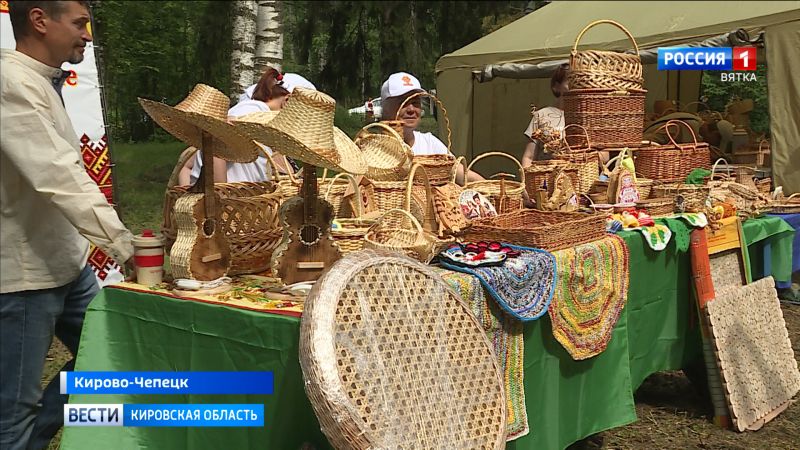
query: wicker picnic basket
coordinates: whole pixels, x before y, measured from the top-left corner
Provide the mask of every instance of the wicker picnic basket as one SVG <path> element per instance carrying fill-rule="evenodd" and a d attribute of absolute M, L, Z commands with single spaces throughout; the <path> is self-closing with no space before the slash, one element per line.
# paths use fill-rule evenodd
<path fill-rule="evenodd" d="M 488 197 L 498 211 L 510 211 L 524 208 L 525 174 L 524 169 L 518 160 L 509 154 L 501 152 L 488 152 L 480 155 L 471 162 L 465 171 L 467 174 L 477 162 L 488 157 L 504 157 L 514 162 L 518 167 L 518 172 L 520 177 L 520 181 L 498 180 L 489 180 L 477 181 L 465 183 L 465 189 L 472 189 Z M 501 209 L 501 199 L 503 204 Z"/>
<path fill-rule="evenodd" d="M 600 168 L 599 155 L 596 149 L 592 147 L 588 133 L 584 127 L 577 125 L 569 125 L 565 127 L 563 136 L 564 144 L 564 152 L 555 155 L 555 158 L 567 161 L 577 170 L 577 178 L 572 180 L 577 193 L 584 194 L 588 193 L 591 189 L 595 181 L 599 179 Z M 582 130 L 583 134 L 575 135 L 568 134 L 568 130 L 573 127 Z"/>
<path fill-rule="evenodd" d="M 486 334 L 465 303 L 429 266 L 386 251 L 366 250 L 345 256 L 318 280 L 308 297 L 301 324 L 299 351 L 305 390 L 323 431 L 333 448 L 355 450 L 378 449 L 475 449 L 500 450 L 506 447 L 506 405 L 502 374 Z"/>
<path fill-rule="evenodd" d="M 283 231 L 279 221 L 278 211 L 284 197 L 279 191 L 276 184 L 271 182 L 240 182 L 236 183 L 215 183 L 214 190 L 220 197 L 220 205 L 221 227 L 229 243 L 231 254 L 231 269 L 227 272 L 231 275 L 261 272 L 268 269 L 272 253 L 282 238 Z M 177 237 L 178 225 L 175 219 L 175 205 L 178 199 L 191 193 L 188 186 L 174 186 L 177 182 L 177 173 L 182 165 L 179 160 L 178 170 L 173 172 L 166 190 L 163 213 L 162 233 L 164 237 L 166 250 L 170 251 Z"/>
<path fill-rule="evenodd" d="M 626 91 L 627 90 L 642 89 L 643 84 L 642 67 L 638 46 L 634 38 L 626 28 L 617 22 L 610 20 L 597 20 L 589 24 L 578 34 L 570 55 L 570 68 L 568 76 L 570 89 L 609 89 Z M 633 46 L 634 54 L 629 54 L 611 51 L 589 50 L 578 51 L 578 46 L 583 35 L 591 28 L 600 24 L 609 24 L 621 29 L 630 40 Z"/>
<path fill-rule="evenodd" d="M 378 219 L 365 235 L 365 248 L 381 249 L 400 252 L 424 263 L 428 263 L 440 252 L 456 240 L 452 237 L 440 239 L 435 233 L 424 229 L 417 219 L 405 209 L 392 209 Z"/>
<path fill-rule="evenodd" d="M 707 143 L 698 142 L 695 133 L 689 125 L 682 121 L 674 120 L 666 123 L 662 128 L 666 130 L 670 143 L 662 146 L 650 145 L 639 148 L 637 152 L 636 164 L 637 172 L 650 179 L 667 182 L 683 181 L 692 170 L 696 168 L 710 169 L 711 152 Z M 677 143 L 669 131 L 672 126 L 676 127 L 683 126 L 690 131 L 693 142 L 684 144 Z"/>
<path fill-rule="evenodd" d="M 601 214 L 592 214 L 561 212 L 552 212 L 527 209 L 502 214 L 492 217 L 475 220 L 466 234 L 465 240 L 473 241 L 500 242 L 506 242 L 529 247 L 541 248 L 550 251 L 566 248 L 600 239 L 605 235 L 605 216 Z"/>
<path fill-rule="evenodd" d="M 611 89 L 571 89 L 564 94 L 564 116 L 566 125 L 580 125 L 586 129 L 594 146 L 601 148 L 637 147 L 641 145 L 645 115 L 645 90 L 635 89 L 624 91 L 618 91 Z"/>
<path fill-rule="evenodd" d="M 357 146 L 361 149 L 368 167 L 365 176 L 371 180 L 380 181 L 397 181 L 406 179 L 412 163 L 413 153 L 410 148 L 403 140 L 402 136 L 395 129 L 383 122 L 376 122 L 366 126 L 359 131 L 354 140 Z"/>

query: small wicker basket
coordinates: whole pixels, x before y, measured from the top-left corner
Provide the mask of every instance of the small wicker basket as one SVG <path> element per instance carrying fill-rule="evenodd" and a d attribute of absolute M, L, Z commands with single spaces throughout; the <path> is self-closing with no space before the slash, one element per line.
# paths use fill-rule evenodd
<path fill-rule="evenodd" d="M 488 157 L 503 157 L 512 160 L 517 166 L 519 171 L 520 181 L 496 180 L 486 180 L 469 182 L 465 184 L 465 189 L 472 189 L 488 197 L 495 207 L 498 212 L 522 209 L 524 207 L 525 173 L 523 167 L 517 159 L 507 153 L 499 152 L 488 152 L 482 154 L 475 158 L 465 171 L 467 174 L 477 162 Z"/>
<path fill-rule="evenodd" d="M 579 125 L 569 125 L 565 127 L 563 135 L 563 147 L 565 151 L 556 155 L 556 158 L 570 162 L 577 171 L 577 177 L 573 180 L 573 184 L 577 193 L 582 194 L 588 193 L 599 176 L 600 171 L 599 154 L 592 146 L 587 130 L 583 127 Z M 582 133 L 578 135 L 572 135 L 567 132 L 571 128 L 581 129 Z"/>
<path fill-rule="evenodd" d="M 418 220 L 404 209 L 392 209 L 378 219 L 376 223 L 369 229 L 365 236 L 365 248 L 382 249 L 400 252 L 424 263 L 428 263 L 441 251 L 456 240 L 452 237 L 441 239 L 431 232 L 423 229 Z"/>
<path fill-rule="evenodd" d="M 674 213 L 675 203 L 673 198 L 666 197 L 664 198 L 655 198 L 643 200 L 636 202 L 636 208 L 644 210 L 652 217 L 657 217 L 670 215 Z"/>
<path fill-rule="evenodd" d="M 402 135 L 390 126 L 383 122 L 369 124 L 360 130 L 356 136 L 354 142 L 361 149 L 368 166 L 366 177 L 372 180 L 381 181 L 396 181 L 405 179 L 411 167 L 413 156 L 411 149 L 403 140 Z M 382 132 L 374 132 L 376 130 Z"/>
<path fill-rule="evenodd" d="M 638 172 L 651 179 L 667 182 L 674 182 L 683 181 L 690 172 L 696 168 L 711 169 L 711 153 L 707 143 L 699 143 L 693 129 L 686 122 L 675 120 L 667 122 L 661 129 L 665 130 L 671 145 L 657 146 L 648 146 L 639 148 L 637 152 L 636 167 Z M 678 127 L 683 126 L 689 130 L 693 140 L 693 143 L 681 144 L 677 143 L 669 131 L 671 127 Z"/>

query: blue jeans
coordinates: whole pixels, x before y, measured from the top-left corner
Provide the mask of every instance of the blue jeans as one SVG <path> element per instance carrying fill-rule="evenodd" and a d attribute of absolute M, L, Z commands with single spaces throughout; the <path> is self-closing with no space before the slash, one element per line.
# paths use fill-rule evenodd
<path fill-rule="evenodd" d="M 42 393 L 41 380 L 45 361 L 54 335 L 58 337 L 72 353 L 76 355 L 86 309 L 89 303 L 99 290 L 96 277 L 88 265 L 72 283 L 56 288 L 0 294 L 0 389 L 0 450 L 21 450 L 46 448 L 49 442 L 63 424 L 63 406 L 67 401 L 67 395 L 60 395 L 59 376 L 55 377 Z M 72 370 L 74 363 L 72 359 L 61 370 Z"/>

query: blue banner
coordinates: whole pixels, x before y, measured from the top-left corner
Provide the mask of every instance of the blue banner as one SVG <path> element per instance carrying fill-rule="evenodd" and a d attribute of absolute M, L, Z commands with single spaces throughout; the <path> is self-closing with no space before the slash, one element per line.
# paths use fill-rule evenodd
<path fill-rule="evenodd" d="M 64 426 L 94 426 L 157 427 L 264 427 L 264 404 L 65 404 L 64 409 Z"/>
<path fill-rule="evenodd" d="M 715 70 L 728 71 L 733 70 L 733 50 L 729 47 L 673 47 L 669 48 L 658 48 L 658 70 Z"/>
<path fill-rule="evenodd" d="M 273 394 L 274 377 L 272 372 L 60 372 L 60 388 L 62 394 L 262 394 L 269 395 Z"/>

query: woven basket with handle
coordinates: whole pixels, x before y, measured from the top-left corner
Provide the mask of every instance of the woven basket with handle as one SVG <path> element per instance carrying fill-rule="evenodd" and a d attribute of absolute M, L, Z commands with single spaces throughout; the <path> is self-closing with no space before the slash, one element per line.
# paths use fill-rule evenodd
<path fill-rule="evenodd" d="M 427 174 L 424 168 L 418 164 L 414 164 L 406 179 L 402 181 L 372 181 L 376 210 L 385 213 L 392 209 L 404 208 L 412 214 L 417 220 L 426 225 L 426 229 L 436 231 L 436 219 L 432 201 L 431 186 L 427 179 Z"/>
<path fill-rule="evenodd" d="M 228 273 L 232 275 L 261 272 L 268 268 L 272 253 L 282 238 L 282 228 L 279 222 L 278 211 L 284 198 L 274 182 L 238 182 L 236 183 L 215 183 L 214 188 L 220 199 L 221 226 L 229 243 L 231 252 L 231 268 Z M 178 234 L 178 225 L 175 219 L 175 204 L 178 199 L 189 194 L 189 186 L 176 186 L 180 170 L 189 158 L 193 157 L 197 149 L 189 148 L 182 154 L 168 182 L 163 208 L 162 233 L 164 237 L 166 251 L 170 250 Z"/>
<path fill-rule="evenodd" d="M 599 153 L 592 147 L 588 132 L 585 128 L 579 125 L 567 125 L 564 130 L 563 143 L 564 151 L 555 155 L 555 158 L 567 161 L 577 170 L 577 177 L 572 180 L 575 189 L 577 193 L 582 194 L 588 193 L 591 189 L 594 183 L 599 177 Z M 576 136 L 568 132 L 572 129 L 583 131 Z"/>
<path fill-rule="evenodd" d="M 499 180 L 486 180 L 469 182 L 465 184 L 465 189 L 472 189 L 486 196 L 494 204 L 497 211 L 510 211 L 524 208 L 525 175 L 525 171 L 518 160 L 509 154 L 501 152 L 488 152 L 480 155 L 471 162 L 464 173 L 468 173 L 476 163 L 482 159 L 490 157 L 502 157 L 510 160 L 514 162 L 518 168 L 520 181 L 511 181 L 503 179 Z M 502 174 L 505 176 L 512 176 L 514 175 Z"/>
<path fill-rule="evenodd" d="M 394 123 L 398 122 L 402 123 L 399 116 L 400 112 L 410 100 L 419 97 L 428 97 L 435 101 L 440 111 L 444 121 L 447 137 L 446 143 L 448 152 L 446 155 L 414 155 L 413 162 L 422 165 L 425 169 L 429 179 L 431 186 L 440 186 L 446 184 L 450 181 L 451 173 L 453 167 L 456 161 L 451 152 L 451 135 L 452 135 L 449 118 L 446 109 L 440 100 L 435 96 L 426 92 L 418 92 L 406 98 L 398 109 Z"/>
<path fill-rule="evenodd" d="M 365 240 L 364 237 L 371 226 L 375 223 L 375 219 L 368 219 L 363 217 L 363 204 L 359 201 L 354 201 L 354 218 L 340 218 L 335 221 L 339 224 L 339 227 L 331 231 L 331 235 L 336 242 L 342 254 L 345 254 L 363 249 Z M 340 173 L 334 179 L 341 176 L 345 176 L 345 180 L 354 190 L 354 199 L 361 199 L 361 194 L 359 185 L 355 178 L 348 174 Z M 327 201 L 332 202 L 330 195 L 335 184 L 331 183 L 326 191 L 325 198 Z"/>
<path fill-rule="evenodd" d="M 404 209 L 392 209 L 378 219 L 376 223 L 370 228 L 365 237 L 365 248 L 382 249 L 400 252 L 424 263 L 428 263 L 440 252 L 456 240 L 452 237 L 441 239 L 434 233 L 424 229 L 417 219 Z"/>
<path fill-rule="evenodd" d="M 642 89 L 643 82 L 642 67 L 638 46 L 634 38 L 626 28 L 617 22 L 610 20 L 597 20 L 589 24 L 578 34 L 570 55 L 570 68 L 568 76 L 570 89 L 606 89 L 621 90 Z M 578 51 L 578 46 L 582 37 L 588 30 L 600 24 L 609 24 L 615 26 L 625 33 L 633 45 L 634 54 L 628 54 L 611 51 L 589 50 Z"/>
<path fill-rule="evenodd" d="M 659 146 L 649 145 L 638 149 L 636 161 L 637 172 L 650 179 L 667 182 L 671 181 L 675 182 L 684 181 L 691 171 L 696 168 L 711 169 L 711 153 L 707 143 L 699 142 L 692 128 L 684 122 L 675 120 L 668 122 L 662 126 L 667 132 L 670 144 Z M 688 129 L 692 137 L 693 143 L 677 143 L 670 131 L 671 127 L 677 128 L 682 126 Z"/>
<path fill-rule="evenodd" d="M 411 149 L 403 140 L 402 134 L 386 123 L 382 122 L 369 124 L 360 130 L 353 141 L 361 149 L 368 168 L 365 176 L 371 180 L 382 181 L 397 181 L 405 179 L 410 169 L 413 156 Z"/>

